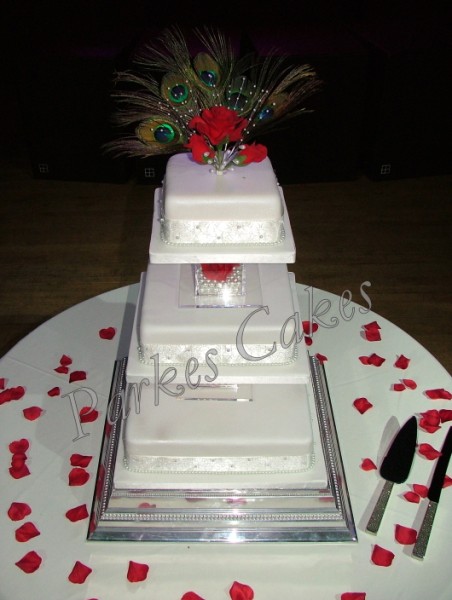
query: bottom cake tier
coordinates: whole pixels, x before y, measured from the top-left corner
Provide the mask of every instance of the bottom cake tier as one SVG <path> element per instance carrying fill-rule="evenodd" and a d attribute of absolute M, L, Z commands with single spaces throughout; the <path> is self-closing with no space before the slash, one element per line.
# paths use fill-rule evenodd
<path fill-rule="evenodd" d="M 139 398 L 135 392 L 128 395 L 127 417 L 124 430 L 124 442 L 125 464 L 129 470 L 141 472 L 186 473 L 195 476 L 200 473 L 279 473 L 302 472 L 310 470 L 314 462 L 313 435 L 312 421 L 305 385 L 263 384 L 240 386 L 209 386 L 192 390 L 186 386 L 182 395 L 175 396 L 159 393 L 156 385 L 141 386 Z"/>
<path fill-rule="evenodd" d="M 108 408 L 108 414 L 96 484 L 88 538 L 93 541 L 214 542 L 240 543 L 245 542 L 331 542 L 357 541 L 356 533 L 324 369 L 315 357 L 310 357 L 311 379 L 305 387 L 312 419 L 314 460 L 311 469 L 301 472 L 273 473 L 210 473 L 139 472 L 126 469 L 124 462 L 123 432 L 125 423 L 124 400 L 126 388 L 126 359 L 116 362 Z M 283 396 L 285 385 L 280 387 Z"/>

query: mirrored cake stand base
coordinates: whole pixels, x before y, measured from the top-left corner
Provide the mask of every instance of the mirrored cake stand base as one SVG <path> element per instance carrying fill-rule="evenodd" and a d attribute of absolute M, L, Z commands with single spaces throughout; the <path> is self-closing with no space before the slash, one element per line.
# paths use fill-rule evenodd
<path fill-rule="evenodd" d="M 122 446 L 123 404 L 126 386 L 125 377 L 127 358 L 115 362 L 106 423 L 88 536 L 88 540 L 101 541 L 205 542 L 355 542 L 357 538 L 340 451 L 324 367 L 317 358 L 309 356 L 311 382 L 307 390 L 313 418 L 314 438 L 317 443 L 317 459 L 321 464 L 324 483 L 309 485 L 292 474 L 280 477 L 278 483 L 272 483 L 272 477 L 258 479 L 259 483 L 253 484 L 251 478 L 246 485 L 231 483 L 230 475 L 224 476 L 222 481 L 209 485 L 209 478 L 203 479 L 204 483 L 163 485 L 149 472 L 149 487 L 131 488 L 116 484 L 115 472 L 124 469 Z"/>

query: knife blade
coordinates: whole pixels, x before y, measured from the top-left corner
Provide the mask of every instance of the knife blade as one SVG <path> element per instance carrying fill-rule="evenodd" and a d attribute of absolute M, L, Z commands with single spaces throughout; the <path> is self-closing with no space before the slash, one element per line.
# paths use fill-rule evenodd
<path fill-rule="evenodd" d="M 445 477 L 449 463 L 450 457 L 452 453 L 452 427 L 450 427 L 441 450 L 441 455 L 438 459 L 433 474 L 427 497 L 429 501 L 413 550 L 412 557 L 422 560 L 425 555 L 431 532 L 436 512 L 443 487 Z"/>
<path fill-rule="evenodd" d="M 384 458 L 380 468 L 380 476 L 385 479 L 385 483 L 369 519 L 366 528 L 367 533 L 377 534 L 379 528 L 394 485 L 404 482 L 408 477 L 413 460 L 416 446 L 417 436 L 417 421 L 414 415 L 401 427 L 391 444 Z"/>

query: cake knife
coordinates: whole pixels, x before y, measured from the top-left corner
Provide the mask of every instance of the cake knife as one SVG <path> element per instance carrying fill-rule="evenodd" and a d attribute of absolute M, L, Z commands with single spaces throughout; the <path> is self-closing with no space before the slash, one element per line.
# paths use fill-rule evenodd
<path fill-rule="evenodd" d="M 382 478 L 386 480 L 385 483 L 366 526 L 366 531 L 373 534 L 377 533 L 383 517 L 394 483 L 398 484 L 407 480 L 410 471 L 416 446 L 417 434 L 417 421 L 415 415 L 408 420 L 398 432 L 391 444 L 380 467 L 380 474 Z"/>
<path fill-rule="evenodd" d="M 429 501 L 413 550 L 412 557 L 423 560 L 425 555 L 436 512 L 443 486 L 445 477 L 449 462 L 450 457 L 452 453 L 452 427 L 450 427 L 441 450 L 441 455 L 438 459 L 433 475 L 427 496 Z"/>

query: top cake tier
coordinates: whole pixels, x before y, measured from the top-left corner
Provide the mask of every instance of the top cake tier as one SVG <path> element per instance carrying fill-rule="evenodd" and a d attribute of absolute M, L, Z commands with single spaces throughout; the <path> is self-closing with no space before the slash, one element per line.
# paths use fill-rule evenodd
<path fill-rule="evenodd" d="M 158 207 L 158 224 L 154 223 L 151 245 L 151 262 L 221 262 L 236 262 L 295 262 L 295 248 L 281 188 L 278 184 L 269 159 L 242 167 L 235 167 L 219 174 L 209 165 L 202 165 L 193 161 L 191 155 L 183 153 L 169 158 L 162 188 L 157 195 Z M 158 241 L 156 238 L 156 224 L 159 230 Z"/>

